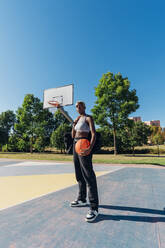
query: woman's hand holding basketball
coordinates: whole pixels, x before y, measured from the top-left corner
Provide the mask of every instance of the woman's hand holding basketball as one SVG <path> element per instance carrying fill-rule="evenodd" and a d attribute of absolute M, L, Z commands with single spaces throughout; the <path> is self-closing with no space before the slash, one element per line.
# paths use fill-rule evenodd
<path fill-rule="evenodd" d="M 75 147 L 75 151 L 81 156 L 86 156 L 90 154 L 91 150 L 91 148 L 90 143 L 88 139 L 79 139 L 76 144 Z"/>
<path fill-rule="evenodd" d="M 91 152 L 91 148 L 89 147 L 90 148 L 82 149 L 80 155 L 82 156 L 86 156 L 90 154 Z"/>

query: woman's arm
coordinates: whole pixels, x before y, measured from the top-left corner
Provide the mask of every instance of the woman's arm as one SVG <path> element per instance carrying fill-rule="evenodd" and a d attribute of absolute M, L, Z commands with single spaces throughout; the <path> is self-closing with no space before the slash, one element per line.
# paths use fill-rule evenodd
<path fill-rule="evenodd" d="M 86 120 L 90 128 L 91 135 L 90 146 L 88 149 L 84 149 L 84 151 L 80 154 L 83 156 L 85 156 L 92 152 L 93 147 L 95 143 L 96 138 L 96 134 L 94 122 L 92 117 L 91 116 L 87 116 Z"/>
<path fill-rule="evenodd" d="M 90 147 L 91 152 L 92 150 L 96 140 L 96 134 L 94 122 L 92 117 L 90 116 L 89 115 L 86 119 L 86 120 L 88 123 L 90 128 L 91 134 Z"/>
<path fill-rule="evenodd" d="M 71 131 L 72 138 L 75 138 L 76 132 L 74 128 L 80 118 L 80 116 L 78 116 L 73 123 L 72 128 L 72 133 Z"/>
<path fill-rule="evenodd" d="M 76 130 L 75 132 L 74 126 L 72 126 L 72 130 L 71 134 L 73 139 L 75 138 Z"/>

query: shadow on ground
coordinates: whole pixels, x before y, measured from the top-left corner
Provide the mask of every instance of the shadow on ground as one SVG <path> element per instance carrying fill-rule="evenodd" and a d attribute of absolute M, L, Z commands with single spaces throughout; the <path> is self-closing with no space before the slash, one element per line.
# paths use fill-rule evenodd
<path fill-rule="evenodd" d="M 126 221 L 145 222 L 152 223 L 161 222 L 165 222 L 165 217 L 156 216 L 147 216 L 129 215 L 115 215 L 109 214 L 111 215 L 106 214 L 102 214 L 100 213 L 95 223 L 98 222 L 107 220 L 122 221 Z M 165 210 L 159 210 L 143 208 L 132 207 L 120 206 L 104 205 L 100 205 L 99 208 L 101 213 L 101 208 L 105 209 L 114 210 L 125 211 L 148 214 L 160 215 L 164 215 L 165 216 Z"/>

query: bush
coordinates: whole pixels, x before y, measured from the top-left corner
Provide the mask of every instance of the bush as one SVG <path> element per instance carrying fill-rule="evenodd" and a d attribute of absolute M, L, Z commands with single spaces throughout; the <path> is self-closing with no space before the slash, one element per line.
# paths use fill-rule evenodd
<path fill-rule="evenodd" d="M 8 150 L 12 152 L 17 152 L 18 150 L 17 146 L 18 138 L 15 134 L 13 134 L 9 137 L 8 144 Z"/>
<path fill-rule="evenodd" d="M 27 146 L 26 142 L 22 139 L 19 139 L 17 143 L 18 150 L 22 152 L 27 150 Z"/>
<path fill-rule="evenodd" d="M 8 152 L 8 145 L 6 144 L 2 146 L 2 152 Z"/>
<path fill-rule="evenodd" d="M 33 146 L 35 150 L 35 151 L 39 152 L 43 152 L 45 147 L 45 143 L 43 137 L 38 137 L 36 140 L 34 145 Z"/>

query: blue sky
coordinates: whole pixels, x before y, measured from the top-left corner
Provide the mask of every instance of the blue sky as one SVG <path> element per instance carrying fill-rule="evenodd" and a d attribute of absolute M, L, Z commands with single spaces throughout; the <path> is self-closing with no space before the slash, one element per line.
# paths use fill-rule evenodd
<path fill-rule="evenodd" d="M 161 120 L 161 126 L 165 127 L 164 103 L 165 87 L 165 71 L 164 67 L 165 61 L 165 19 L 164 15 L 165 7 L 165 2 L 160 0 L 157 1 L 149 0 L 60 0 L 0 0 L 0 113 L 9 109 L 15 111 L 22 103 L 25 95 L 29 93 L 33 94 L 43 100 L 43 93 L 44 89 L 57 87 L 74 82 L 74 101 L 79 100 L 84 100 L 87 104 L 87 112 L 89 113 L 95 102 L 94 90 L 103 74 L 109 71 L 116 73 L 120 72 L 124 77 L 127 76 L 131 83 L 131 89 L 136 88 L 139 99 L 140 108 L 131 116 L 141 116 L 143 121 L 152 120 Z M 73 106 L 69 106 L 65 108 L 74 119 L 77 116 Z"/>

